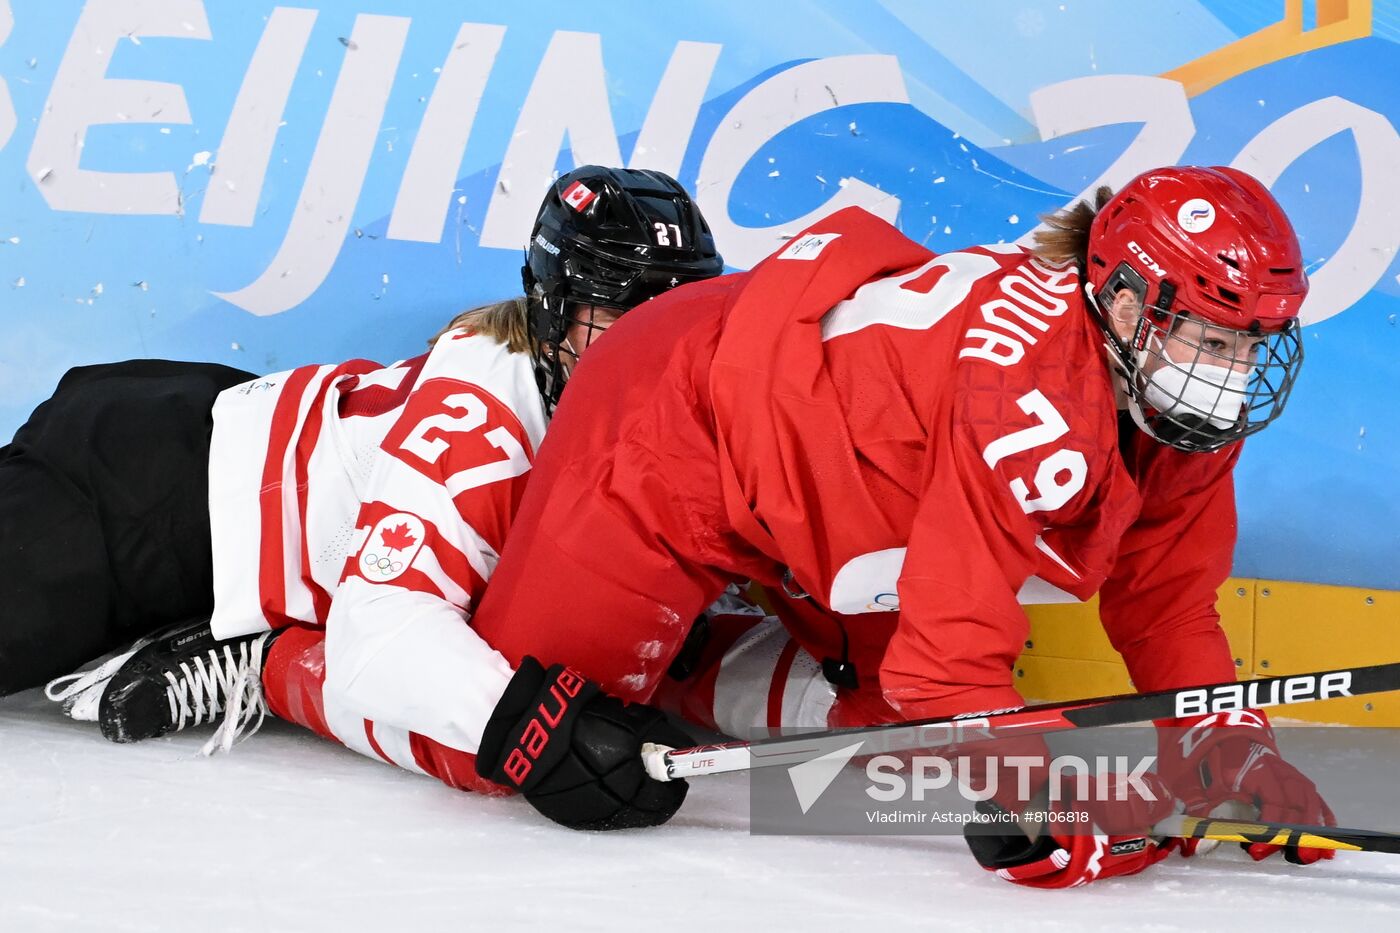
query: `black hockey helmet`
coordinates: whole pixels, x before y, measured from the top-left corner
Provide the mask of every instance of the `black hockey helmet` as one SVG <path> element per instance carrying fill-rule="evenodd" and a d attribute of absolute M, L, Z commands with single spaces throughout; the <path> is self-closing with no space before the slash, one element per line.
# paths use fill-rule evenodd
<path fill-rule="evenodd" d="M 548 409 L 552 410 L 564 385 L 559 352 L 574 352 L 563 344 L 570 321 L 570 304 L 603 306 L 619 314 L 678 285 L 719 275 L 724 266 L 700 209 L 676 180 L 659 171 L 609 168 L 587 164 L 555 180 L 543 201 L 530 237 L 521 277 L 529 305 L 531 332 L 549 352 L 541 361 L 540 381 Z"/>

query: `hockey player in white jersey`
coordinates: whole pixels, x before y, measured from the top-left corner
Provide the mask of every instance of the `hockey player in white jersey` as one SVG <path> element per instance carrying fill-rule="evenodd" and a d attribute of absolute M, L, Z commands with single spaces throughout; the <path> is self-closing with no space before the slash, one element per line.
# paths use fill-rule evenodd
<path fill-rule="evenodd" d="M 0 465 L 0 520 L 5 542 L 42 539 L 54 516 L 90 559 L 67 567 L 38 555 L 26 613 L 0 624 L 0 693 L 30 687 L 139 635 L 148 635 L 104 666 L 55 680 L 48 689 L 76 719 L 96 719 L 114 741 L 132 741 L 223 718 L 214 740 L 227 744 L 269 710 L 373 757 L 439 777 L 453 786 L 500 792 L 476 773 L 473 760 L 490 715 L 514 671 L 467 623 L 502 547 L 549 416 L 579 355 L 620 314 L 662 291 L 723 271 L 701 212 L 673 179 L 656 172 L 586 166 L 553 184 L 531 234 L 523 275 L 526 296 L 459 315 L 420 357 L 383 367 L 364 359 L 256 377 L 202 365 L 138 362 L 74 371 L 18 434 Z M 115 459 L 126 475 L 152 474 L 142 498 L 115 484 L 86 481 Z M 659 713 L 636 707 L 628 728 L 668 730 Z M 139 418 L 161 442 L 129 443 L 118 433 Z M 52 467 L 49 447 L 75 443 L 87 449 Z M 134 599 L 127 582 L 148 574 L 180 585 L 142 586 Z M 61 603 L 82 586 L 97 589 L 84 608 Z M 159 421 L 172 399 L 180 405 L 178 424 Z M 207 459 L 207 511 L 200 499 Z"/>

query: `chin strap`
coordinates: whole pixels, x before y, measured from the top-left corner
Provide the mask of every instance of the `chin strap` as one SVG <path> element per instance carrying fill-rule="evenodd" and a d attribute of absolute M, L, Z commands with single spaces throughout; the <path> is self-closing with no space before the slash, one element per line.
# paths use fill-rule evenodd
<path fill-rule="evenodd" d="M 1129 388 L 1131 364 L 1125 361 L 1131 350 L 1112 332 L 1111 323 L 1099 302 L 1092 283 L 1085 281 L 1083 285 L 1089 307 L 1099 326 L 1103 337 L 1103 346 L 1114 382 L 1116 393 L 1121 396 L 1139 429 L 1147 430 L 1141 408 L 1136 402 Z"/>
<path fill-rule="evenodd" d="M 1083 287 L 1091 309 L 1095 315 L 1104 339 L 1103 345 L 1115 383 L 1115 387 L 1126 404 L 1126 409 L 1135 425 L 1148 436 L 1158 442 L 1181 449 L 1188 449 L 1164 436 L 1152 423 L 1145 411 L 1140 397 L 1142 392 L 1136 390 L 1137 374 L 1143 371 L 1144 365 L 1153 352 L 1147 345 L 1150 335 L 1142 339 L 1143 346 L 1139 348 L 1125 344 L 1113 331 L 1111 318 L 1100 302 L 1091 283 L 1085 282 Z M 1166 307 L 1174 300 L 1175 290 L 1168 282 L 1160 286 L 1161 299 Z M 1140 311 L 1137 329 L 1142 329 L 1147 322 L 1146 314 Z"/>

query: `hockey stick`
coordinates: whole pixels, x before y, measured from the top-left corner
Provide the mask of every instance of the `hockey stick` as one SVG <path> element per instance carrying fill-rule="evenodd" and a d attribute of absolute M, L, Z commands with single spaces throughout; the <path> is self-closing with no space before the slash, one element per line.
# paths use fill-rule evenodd
<path fill-rule="evenodd" d="M 1283 846 L 1290 845 L 1311 848 L 1400 854 L 1400 834 L 1369 830 L 1284 823 L 1263 823 L 1176 815 L 1163 820 L 1152 829 L 1158 835 L 1253 844 L 1258 843 Z"/>
<path fill-rule="evenodd" d="M 1130 694 L 872 726 L 840 729 L 763 739 L 677 749 L 647 743 L 642 750 L 647 774 L 662 781 L 761 768 L 795 765 L 838 750 L 864 755 L 932 748 L 962 742 L 1101 726 L 1122 725 L 1244 709 L 1296 704 L 1337 697 L 1359 696 L 1400 689 L 1400 662 L 1138 694 Z"/>

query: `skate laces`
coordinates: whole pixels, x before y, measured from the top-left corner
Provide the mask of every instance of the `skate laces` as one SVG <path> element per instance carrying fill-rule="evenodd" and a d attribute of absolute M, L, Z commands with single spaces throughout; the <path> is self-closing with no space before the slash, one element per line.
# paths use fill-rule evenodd
<path fill-rule="evenodd" d="M 223 713 L 223 722 L 199 752 L 204 755 L 230 750 L 236 742 L 259 731 L 269 711 L 262 689 L 261 673 L 265 644 L 274 632 L 266 632 L 254 638 L 219 644 L 159 672 L 167 682 L 166 694 L 172 731 L 217 721 Z M 77 721 L 97 722 L 100 702 L 110 679 L 136 653 L 157 639 L 158 635 L 140 640 L 125 652 L 88 671 L 65 675 L 49 682 L 44 692 L 51 701 L 62 703 L 67 716 Z"/>
<path fill-rule="evenodd" d="M 92 670 L 60 676 L 50 681 L 45 688 L 45 695 L 49 700 L 63 704 L 64 712 L 75 721 L 96 722 L 98 718 L 99 704 L 108 681 L 134 654 L 155 640 L 154 636 L 140 639 L 127 651 L 108 660 Z"/>
<path fill-rule="evenodd" d="M 206 722 L 213 724 L 223 714 L 219 727 L 201 749 L 201 754 L 208 756 L 217 751 L 229 751 L 235 742 L 257 732 L 261 727 L 269 710 L 261 687 L 261 674 L 264 646 L 272 632 L 267 632 L 252 639 L 239 641 L 236 653 L 234 644 L 224 644 L 180 663 L 177 669 L 163 671 L 169 685 L 166 692 L 175 731 Z"/>

